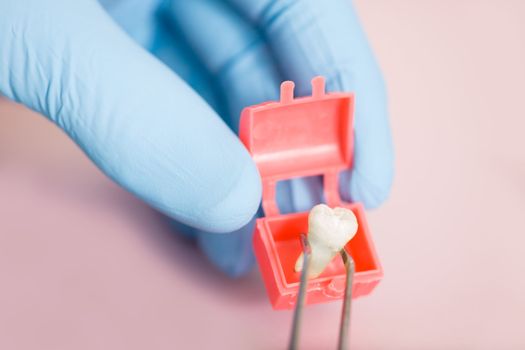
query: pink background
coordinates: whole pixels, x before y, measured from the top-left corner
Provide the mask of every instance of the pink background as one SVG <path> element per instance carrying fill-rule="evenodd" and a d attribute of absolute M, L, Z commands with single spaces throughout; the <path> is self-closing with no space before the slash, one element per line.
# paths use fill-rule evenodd
<path fill-rule="evenodd" d="M 353 303 L 352 349 L 525 349 L 525 67 L 525 1 L 420 1 L 362 0 L 355 2 L 387 79 L 397 158 L 396 180 L 389 202 L 367 216 L 387 275 L 374 294 Z M 0 100 L 0 349 L 174 349 L 191 348 L 254 349 L 285 348 L 288 338 L 292 313 L 271 311 L 257 270 L 239 281 L 230 281 L 214 270 L 191 244 L 173 235 L 159 215 L 106 179 L 61 132 L 39 116 L 9 102 Z M 303 349 L 334 348 L 341 304 L 335 303 L 311 307 L 305 313 Z"/>

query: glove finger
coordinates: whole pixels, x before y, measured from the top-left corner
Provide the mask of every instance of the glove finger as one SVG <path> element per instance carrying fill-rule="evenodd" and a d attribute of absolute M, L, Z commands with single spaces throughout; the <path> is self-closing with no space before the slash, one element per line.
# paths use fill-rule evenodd
<path fill-rule="evenodd" d="M 256 168 L 249 155 L 236 137 L 209 106 L 175 74 L 126 36 L 107 15 L 97 2 L 86 0 L 75 1 L 57 0 L 42 2 L 35 0 L 0 2 L 0 93 L 45 115 L 63 129 L 106 174 L 128 190 L 166 214 L 188 225 L 209 231 L 222 232 L 235 230 L 249 222 L 258 208 L 260 197 L 260 180 Z"/>
<path fill-rule="evenodd" d="M 239 0 L 226 0 L 237 9 L 263 33 L 267 39 L 279 67 L 285 78 L 295 81 L 297 95 L 305 95 L 310 93 L 310 79 L 317 74 L 327 77 L 327 90 L 338 91 L 354 91 L 356 97 L 354 162 L 352 171 L 341 174 L 341 191 L 344 199 L 363 202 L 368 207 L 378 206 L 389 194 L 393 176 L 394 157 L 388 117 L 384 82 L 353 7 L 348 0 L 319 1 L 313 0 L 300 1 L 296 0 L 286 1 L 260 0 L 247 1 Z M 297 186 L 306 192 L 312 190 L 310 186 Z"/>
<path fill-rule="evenodd" d="M 181 48 L 179 43 L 183 42 L 211 79 L 221 102 L 217 108 L 232 129 L 237 132 L 241 110 L 247 106 L 278 98 L 280 79 L 273 60 L 263 39 L 246 21 L 222 2 L 211 0 L 197 0 L 193 1 L 173 1 L 163 8 L 162 13 L 172 31 L 173 39 L 176 48 Z M 201 230 L 196 230 L 199 245 L 211 261 L 230 276 L 235 277 L 241 276 L 250 270 L 254 262 L 252 247 L 253 222 L 238 230 L 221 235 L 214 235 Z M 289 199 L 285 195 L 281 204 L 285 205 Z M 220 40 L 217 40 L 217 33 L 220 33 Z M 183 53 L 179 58 L 187 55 Z M 200 90 L 198 84 L 195 89 Z"/>
<path fill-rule="evenodd" d="M 157 12 L 163 0 L 98 0 L 99 2 L 121 28 L 140 45 L 150 51 L 154 44 L 158 29 L 158 19 Z"/>
<path fill-rule="evenodd" d="M 253 267 L 255 263 L 255 259 L 252 247 L 252 240 L 255 224 L 255 217 L 251 222 L 238 230 L 224 234 L 216 234 L 200 230 L 197 233 L 197 241 L 199 246 L 211 262 L 230 277 L 235 278 L 241 277 L 248 273 Z"/>
<path fill-rule="evenodd" d="M 202 98 L 217 110 L 217 102 L 210 78 L 191 50 L 180 40 L 175 40 L 169 29 L 165 24 L 162 8 L 163 0 L 98 0 L 114 20 L 138 43 L 153 54 L 174 71 L 189 85 L 200 94 Z"/>
<path fill-rule="evenodd" d="M 247 106 L 278 98 L 279 86 L 281 78 L 273 59 L 264 40 L 254 28 L 228 6 L 222 2 L 214 0 L 196 0 L 192 1 L 171 1 L 164 9 L 163 13 L 168 20 L 173 30 L 174 37 L 185 42 L 208 73 L 212 77 L 225 105 L 223 118 L 234 131 L 238 131 L 239 117 L 242 109 Z M 217 33 L 220 33 L 220 40 L 217 40 Z"/>

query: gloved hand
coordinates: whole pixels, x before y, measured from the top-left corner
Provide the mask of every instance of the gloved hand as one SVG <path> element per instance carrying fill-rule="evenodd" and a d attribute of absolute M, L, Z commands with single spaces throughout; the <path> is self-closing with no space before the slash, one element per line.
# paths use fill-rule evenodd
<path fill-rule="evenodd" d="M 352 6 L 348 0 L 317 1 L 229 0 L 199 0 L 185 1 L 137 0 L 105 1 L 102 6 L 94 0 L 0 0 L 0 93 L 41 113 L 65 131 L 103 172 L 126 189 L 194 232 L 201 247 L 211 260 L 231 276 L 243 275 L 253 264 L 251 245 L 253 218 L 260 203 L 261 189 L 259 174 L 249 155 L 229 127 L 236 132 L 242 107 L 278 98 L 279 82 L 289 79 L 296 83 L 296 95 L 310 94 L 310 78 L 316 75 L 326 76 L 328 91 L 354 91 L 356 95 L 354 169 L 341 174 L 341 194 L 346 200 L 361 201 L 368 207 L 378 206 L 388 196 L 393 172 L 393 156 L 383 81 Z M 321 200 L 320 179 L 312 178 L 285 182 L 278 186 L 278 201 L 283 211 L 306 210 Z"/>

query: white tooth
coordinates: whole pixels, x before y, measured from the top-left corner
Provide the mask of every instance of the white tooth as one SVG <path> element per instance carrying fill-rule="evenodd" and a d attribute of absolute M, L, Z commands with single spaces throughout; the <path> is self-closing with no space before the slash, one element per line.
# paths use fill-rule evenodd
<path fill-rule="evenodd" d="M 357 219 L 354 213 L 348 209 L 337 207 L 333 209 L 324 204 L 319 204 L 312 208 L 309 214 L 308 223 L 308 241 L 311 248 L 311 254 L 308 277 L 314 278 L 321 274 L 326 267 L 347 243 L 353 238 L 357 231 L 358 227 Z M 295 264 L 295 271 L 301 271 L 303 266 L 303 254 L 301 253 Z"/>

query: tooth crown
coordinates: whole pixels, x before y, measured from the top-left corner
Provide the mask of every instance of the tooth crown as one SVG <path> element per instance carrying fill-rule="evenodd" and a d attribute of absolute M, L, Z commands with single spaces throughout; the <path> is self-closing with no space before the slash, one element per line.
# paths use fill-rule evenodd
<path fill-rule="evenodd" d="M 323 272 L 326 267 L 344 246 L 353 238 L 357 231 L 358 227 L 357 219 L 354 213 L 350 210 L 338 207 L 333 209 L 324 204 L 318 204 L 310 212 L 308 220 L 309 225 L 308 232 L 308 239 L 311 249 L 311 263 L 309 269 L 309 278 L 316 277 Z M 303 255 L 301 254 L 296 263 L 295 270 L 298 271 L 302 270 L 303 262 Z"/>
<path fill-rule="evenodd" d="M 318 243 L 329 248 L 333 251 L 337 252 L 343 248 L 350 239 L 356 234 L 358 225 L 356 217 L 352 211 L 344 208 L 337 207 L 333 209 L 324 204 L 319 204 L 310 211 L 309 218 L 309 225 L 308 238 L 311 245 Z"/>

